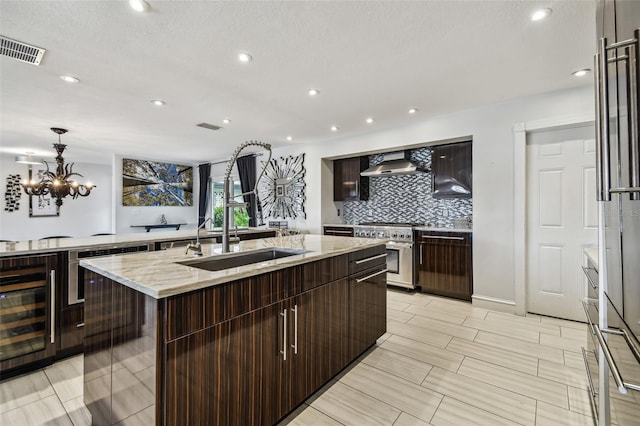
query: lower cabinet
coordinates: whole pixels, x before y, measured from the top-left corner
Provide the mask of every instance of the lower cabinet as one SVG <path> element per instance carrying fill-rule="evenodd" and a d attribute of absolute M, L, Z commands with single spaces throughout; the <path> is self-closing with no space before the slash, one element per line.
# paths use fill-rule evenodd
<path fill-rule="evenodd" d="M 351 330 L 349 344 L 349 353 L 352 360 L 365 350 L 379 337 L 386 332 L 386 275 L 385 264 L 377 268 L 362 272 L 349 279 L 350 295 L 349 320 Z"/>
<path fill-rule="evenodd" d="M 93 417 L 94 424 L 115 424 L 126 416 L 140 415 L 148 425 L 272 425 L 290 412 L 375 342 L 386 330 L 386 279 L 384 258 L 385 246 L 381 245 L 372 250 L 359 251 L 360 256 L 341 255 L 159 300 L 146 296 L 105 277 L 94 276 L 92 285 L 86 293 L 85 310 L 86 323 L 84 400 Z M 356 262 L 371 265 L 369 269 L 348 274 Z M 127 374 L 132 366 L 135 370 L 129 384 L 115 377 Z M 139 328 L 127 328 L 125 333 L 118 332 L 122 324 L 138 324 Z M 126 402 L 127 395 L 140 403 L 133 408 Z M 150 392 L 151 403 L 142 397 Z"/>
<path fill-rule="evenodd" d="M 79 304 L 63 308 L 60 312 L 60 349 L 67 350 L 75 348 L 79 348 L 78 352 L 82 352 L 82 347 L 84 336 L 84 303 Z"/>
<path fill-rule="evenodd" d="M 439 295 L 457 298 L 470 301 L 473 290 L 471 233 L 465 232 L 448 232 L 426 231 L 417 233 L 417 284 L 421 287 L 422 291 Z"/>

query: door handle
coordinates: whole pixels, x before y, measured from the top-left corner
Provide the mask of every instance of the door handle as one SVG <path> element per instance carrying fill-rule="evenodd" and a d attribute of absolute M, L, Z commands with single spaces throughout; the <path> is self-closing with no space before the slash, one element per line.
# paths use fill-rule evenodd
<path fill-rule="evenodd" d="M 420 248 L 419 252 L 420 264 L 421 266 L 423 263 L 423 244 L 419 244 L 419 248 Z"/>
<path fill-rule="evenodd" d="M 293 309 L 291 309 L 294 315 L 294 344 L 290 346 L 294 349 L 294 354 L 297 354 L 298 345 L 298 341 L 297 337 L 298 333 L 298 311 L 297 304 L 295 304 Z"/>
<path fill-rule="evenodd" d="M 601 105 L 602 110 L 601 121 L 602 136 L 601 145 L 601 164 L 602 186 L 603 192 L 600 201 L 611 201 L 611 195 L 610 191 L 611 187 L 610 179 L 611 175 L 610 170 L 610 145 L 609 122 L 609 99 L 608 95 L 609 91 L 608 80 L 607 39 L 603 37 L 600 40 L 599 50 L 600 60 L 599 62 L 601 82 L 602 80 Z"/>
<path fill-rule="evenodd" d="M 279 315 L 283 317 L 283 350 L 279 352 L 283 355 L 283 360 L 286 361 L 287 359 L 287 309 L 285 308 L 281 314 Z"/>
<path fill-rule="evenodd" d="M 596 130 L 596 165 L 597 201 L 603 201 L 605 198 L 603 163 L 603 157 L 602 128 L 601 124 L 602 120 L 601 93 L 600 68 L 600 59 L 601 53 L 598 51 L 594 57 L 594 77 L 596 89 L 595 92 L 595 98 L 596 118 L 595 122 Z"/>
<path fill-rule="evenodd" d="M 56 292 L 56 271 L 51 269 L 50 274 L 51 299 L 50 308 L 50 343 L 55 343 L 55 314 L 56 304 L 55 300 L 56 300 L 55 296 Z"/>

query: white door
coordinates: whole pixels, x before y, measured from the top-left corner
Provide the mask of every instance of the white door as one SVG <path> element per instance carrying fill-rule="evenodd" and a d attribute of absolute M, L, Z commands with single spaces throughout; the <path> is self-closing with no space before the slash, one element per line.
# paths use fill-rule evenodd
<path fill-rule="evenodd" d="M 585 317 L 580 300 L 586 296 L 586 281 L 581 268 L 584 263 L 583 248 L 597 245 L 597 222 L 594 127 L 592 125 L 567 129 L 532 133 L 527 134 L 527 296 L 528 312 L 574 320 L 584 321 Z"/>

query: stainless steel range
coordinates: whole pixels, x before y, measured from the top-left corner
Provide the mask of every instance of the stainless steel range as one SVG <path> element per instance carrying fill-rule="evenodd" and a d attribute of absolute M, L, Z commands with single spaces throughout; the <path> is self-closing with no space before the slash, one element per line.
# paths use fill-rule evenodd
<path fill-rule="evenodd" d="M 415 288 L 413 261 L 413 227 L 420 224 L 398 223 L 367 222 L 354 226 L 354 237 L 363 238 L 386 239 L 387 263 L 387 282 L 389 285 L 398 286 L 411 289 Z"/>

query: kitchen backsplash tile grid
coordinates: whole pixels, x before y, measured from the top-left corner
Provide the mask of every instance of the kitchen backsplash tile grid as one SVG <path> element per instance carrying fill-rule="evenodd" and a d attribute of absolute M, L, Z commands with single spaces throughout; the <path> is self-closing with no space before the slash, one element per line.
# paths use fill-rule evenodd
<path fill-rule="evenodd" d="M 352 224 L 377 221 L 384 222 L 410 222 L 426 224 L 430 224 L 435 227 L 453 227 L 455 218 L 462 218 L 472 215 L 472 199 L 447 199 L 441 200 L 433 199 L 431 192 L 431 173 L 418 173 L 411 175 L 404 175 L 377 177 L 370 178 L 370 188 L 369 201 L 344 201 L 343 206 L 343 219 L 345 223 Z M 431 151 L 427 148 L 420 148 L 412 151 L 411 160 L 428 170 L 431 163 Z M 377 165 L 383 161 L 383 154 L 370 155 L 370 165 Z"/>

